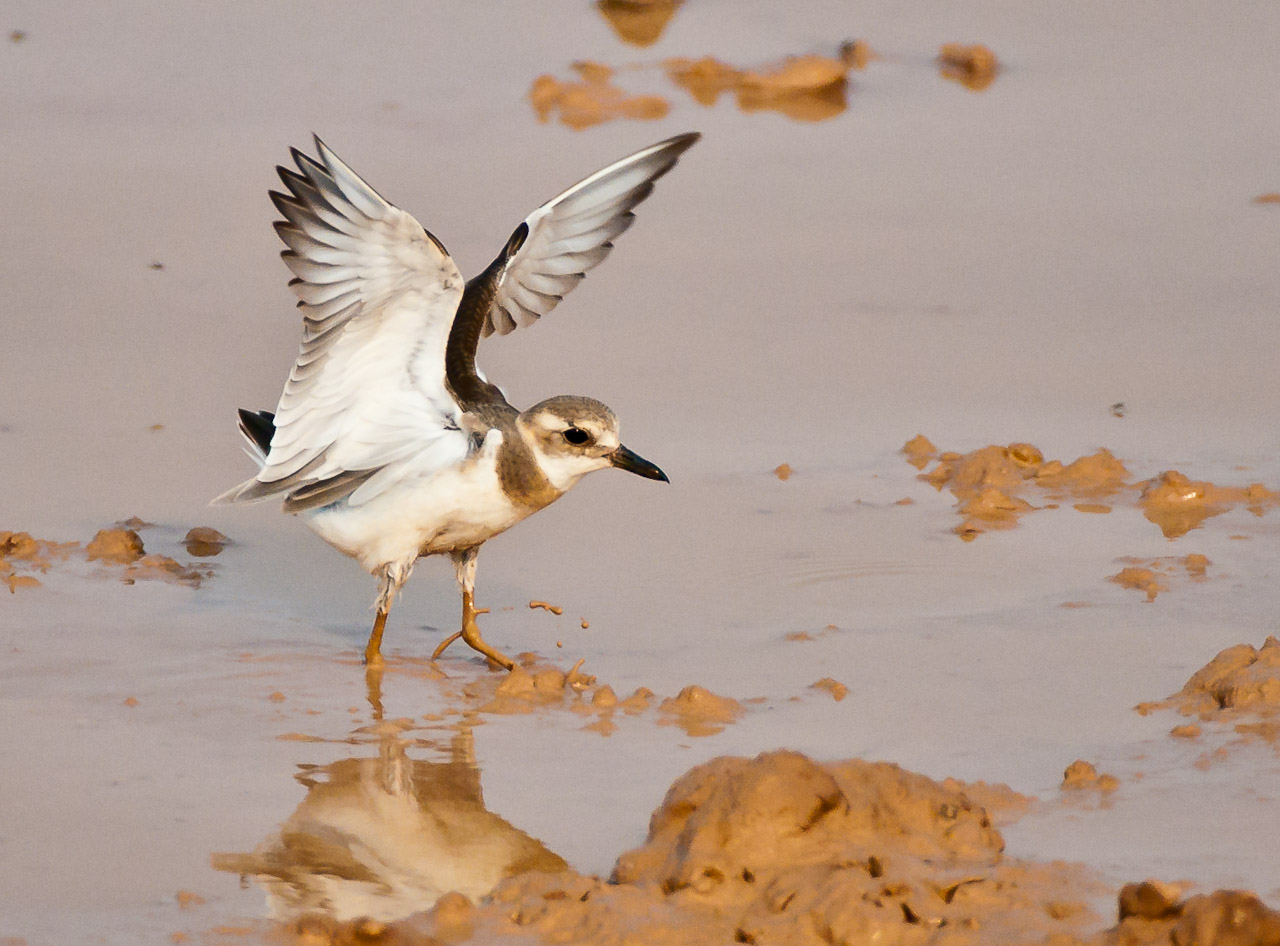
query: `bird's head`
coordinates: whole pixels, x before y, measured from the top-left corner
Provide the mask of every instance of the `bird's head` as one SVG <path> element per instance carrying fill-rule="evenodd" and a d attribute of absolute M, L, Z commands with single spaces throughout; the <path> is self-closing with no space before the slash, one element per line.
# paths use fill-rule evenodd
<path fill-rule="evenodd" d="M 648 478 L 668 482 L 668 477 L 660 468 L 631 451 L 620 443 L 617 416 L 604 404 L 591 398 L 572 396 L 558 396 L 543 401 L 522 412 L 516 423 L 533 450 L 541 468 L 553 486 L 560 491 L 566 491 L 585 474 L 611 466 Z"/>

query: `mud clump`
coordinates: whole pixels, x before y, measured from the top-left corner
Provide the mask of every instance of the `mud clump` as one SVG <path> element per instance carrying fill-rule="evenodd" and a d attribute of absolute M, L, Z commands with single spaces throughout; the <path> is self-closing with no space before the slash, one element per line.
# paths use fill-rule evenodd
<path fill-rule="evenodd" d="M 1234 890 L 1223 890 L 1179 900 L 1177 888 L 1153 881 L 1125 885 L 1118 898 L 1119 924 L 1099 938 L 1104 946 L 1264 946 L 1278 946 L 1280 942 L 1280 912 L 1268 908 L 1255 894 Z"/>
<path fill-rule="evenodd" d="M 1191 677 L 1179 692 L 1162 701 L 1141 703 L 1135 709 L 1144 716 L 1158 710 L 1174 709 L 1183 716 L 1194 716 L 1202 723 L 1230 724 L 1238 738 L 1234 744 L 1263 743 L 1280 750 L 1280 641 L 1270 635 L 1260 648 L 1241 643 L 1224 649 Z M 1194 764 L 1199 768 L 1205 768 L 1227 756 L 1229 746 L 1220 746 L 1215 750 L 1207 752 Z M 1202 735 L 1201 726 L 1191 724 L 1172 727 L 1170 733 L 1174 738 L 1195 739 Z"/>
<path fill-rule="evenodd" d="M 969 45 L 957 43 L 947 43 L 940 48 L 937 59 L 941 75 L 948 80 L 956 82 L 973 91 L 983 91 L 993 83 L 999 71 L 999 63 L 994 53 L 984 45 L 978 44 Z"/>
<path fill-rule="evenodd" d="M 112 528 L 98 531 L 86 547 L 88 561 L 99 561 L 116 564 L 129 564 L 142 558 L 145 553 L 144 544 L 137 532 L 132 529 L 120 528 Z"/>
<path fill-rule="evenodd" d="M 937 457 L 938 453 L 937 447 L 921 433 L 904 444 L 901 452 L 907 456 L 908 462 L 918 470 L 921 470 Z"/>
<path fill-rule="evenodd" d="M 1151 569 L 1131 566 L 1114 575 L 1107 579 L 1123 587 L 1141 591 L 1146 594 L 1148 603 L 1154 602 L 1158 594 L 1168 590 L 1168 586 L 1161 581 Z"/>
<path fill-rule="evenodd" d="M 684 687 L 676 697 L 665 700 L 660 704 L 660 725 L 676 725 L 691 736 L 707 736 L 719 733 L 728 725 L 738 720 L 745 711 L 737 700 L 717 695 L 699 685 Z"/>
<path fill-rule="evenodd" d="M 756 69 L 741 69 L 709 56 L 698 59 L 674 58 L 665 60 L 662 65 L 669 79 L 687 92 L 700 105 L 712 107 L 724 93 L 732 93 L 740 110 L 747 113 L 765 110 L 778 112 L 793 120 L 811 122 L 821 121 L 842 113 L 847 107 L 847 75 L 850 70 L 857 67 L 858 52 L 837 58 L 812 54 L 789 57 Z M 861 55 L 869 55 L 864 46 Z"/>
<path fill-rule="evenodd" d="M 221 553 L 230 540 L 217 530 L 210 527 L 194 527 L 188 531 L 183 540 L 184 546 L 188 554 L 194 557 L 214 557 Z"/>
<path fill-rule="evenodd" d="M 1206 482 L 1193 482 L 1177 471 L 1167 471 L 1149 480 L 1134 482 L 1126 465 L 1104 448 L 1066 464 L 1058 460 L 1047 460 L 1033 444 L 990 445 L 964 454 L 939 450 L 921 434 L 901 448 L 909 463 L 920 470 L 936 460 L 936 465 L 917 477 L 940 491 L 948 488 L 957 498 L 956 508 L 964 520 L 952 531 L 968 542 L 987 530 L 1013 528 L 1024 514 L 1039 509 L 1052 509 L 1067 501 L 1083 514 L 1109 513 L 1117 502 L 1140 507 L 1145 517 L 1160 528 L 1166 538 L 1177 538 L 1200 526 L 1207 519 L 1241 505 L 1258 517 L 1280 504 L 1280 495 L 1257 482 L 1244 487 L 1225 487 Z"/>
<path fill-rule="evenodd" d="M 596 7 L 620 40 L 633 46 L 642 47 L 650 46 L 658 40 L 684 0 L 597 0 Z"/>
<path fill-rule="evenodd" d="M 734 698 L 718 695 L 698 685 L 686 687 L 675 697 L 659 701 L 651 689 L 639 687 L 623 698 L 611 686 L 580 670 L 584 661 L 580 660 L 567 672 L 544 662 L 536 653 L 519 654 L 517 665 L 508 674 L 486 674 L 466 682 L 457 682 L 431 662 L 425 662 L 420 671 L 416 662 L 399 657 L 387 666 L 393 672 L 407 671 L 437 680 L 449 698 L 466 705 L 467 711 L 495 715 L 523 715 L 567 710 L 586 718 L 583 729 L 606 737 L 618 729 L 616 720 L 626 717 L 643 717 L 659 702 L 658 725 L 675 725 L 694 737 L 712 736 L 741 718 L 746 709 Z"/>
<path fill-rule="evenodd" d="M 839 702 L 846 698 L 849 692 L 849 688 L 844 684 L 830 677 L 826 677 L 821 679 L 810 685 L 810 689 L 828 692 L 834 701 Z"/>
<path fill-rule="evenodd" d="M 1145 517 L 1161 529 L 1166 538 L 1177 538 L 1198 527 L 1207 519 L 1222 514 L 1234 506 L 1243 505 L 1258 517 L 1280 502 L 1280 493 L 1272 492 L 1258 482 L 1243 488 L 1223 487 L 1207 482 L 1192 481 L 1182 473 L 1174 470 L 1165 472 L 1142 484 L 1140 502 Z"/>
<path fill-rule="evenodd" d="M 574 130 L 580 130 L 620 118 L 655 120 L 666 116 L 670 106 L 664 97 L 649 95 L 631 96 L 612 82 L 613 70 L 606 65 L 590 62 L 577 62 L 571 67 L 578 75 L 578 80 L 562 81 L 548 74 L 537 77 L 530 90 L 529 98 L 539 121 L 546 123 L 556 114 L 560 123 Z"/>
<path fill-rule="evenodd" d="M 1066 465 L 1057 460 L 1046 461 L 1041 451 L 1030 443 L 1014 443 L 1006 446 L 992 445 L 964 454 L 937 451 L 925 437 L 919 435 L 904 445 L 903 452 L 912 465 L 920 470 L 935 458 L 938 465 L 918 477 L 939 490 L 948 489 L 957 499 L 956 508 L 964 520 L 953 531 L 967 542 L 989 529 L 1013 529 L 1021 516 L 1038 508 L 1021 495 L 1035 488 L 1050 501 L 1068 497 L 1097 499 L 1120 490 L 1129 474 L 1125 466 L 1105 449 Z"/>
<path fill-rule="evenodd" d="M 1120 781 L 1114 775 L 1098 772 L 1094 765 L 1084 760 L 1077 760 L 1066 768 L 1061 786 L 1062 791 L 1096 791 L 1106 794 L 1113 792 L 1119 787 Z"/>
<path fill-rule="evenodd" d="M 151 526 L 136 517 L 100 530 L 82 549 L 79 542 L 58 542 L 36 539 L 26 532 L 0 531 L 0 580 L 13 592 L 20 587 L 38 587 L 41 581 L 26 572 L 46 573 L 57 563 L 65 562 L 75 553 L 83 553 L 84 560 L 106 566 L 109 574 L 117 576 L 128 585 L 140 580 L 164 580 L 197 587 L 212 574 L 212 567 L 198 564 L 185 565 L 168 556 L 148 553 L 136 529 Z M 224 544 L 227 538 L 211 529 L 195 528 L 188 533 L 188 539 L 208 533 L 219 537 Z"/>
<path fill-rule="evenodd" d="M 7 587 L 12 595 L 20 588 L 37 588 L 43 583 L 30 572 L 45 574 L 57 562 L 66 560 L 71 552 L 78 547 L 78 543 L 61 543 L 35 538 L 28 533 L 0 530 L 0 583 Z"/>
<path fill-rule="evenodd" d="M 1143 559 L 1127 558 L 1119 560 L 1127 566 L 1107 579 L 1123 587 L 1140 591 L 1146 594 L 1148 603 L 1155 601 L 1158 595 L 1170 589 L 1170 582 L 1184 576 L 1194 581 L 1205 580 L 1211 562 L 1204 554 L 1193 553 L 1180 557 L 1164 557 L 1147 560 Z"/>
<path fill-rule="evenodd" d="M 1243 643 L 1224 649 L 1191 677 L 1180 691 L 1161 703 L 1142 705 L 1148 709 L 1173 707 L 1186 716 L 1198 716 L 1202 721 L 1215 720 L 1248 712 L 1270 714 L 1280 713 L 1280 641 L 1270 635 L 1260 648 Z"/>

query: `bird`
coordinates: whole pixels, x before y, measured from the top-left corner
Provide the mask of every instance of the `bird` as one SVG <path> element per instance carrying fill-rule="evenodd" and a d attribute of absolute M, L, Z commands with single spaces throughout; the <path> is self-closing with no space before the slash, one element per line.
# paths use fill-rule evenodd
<path fill-rule="evenodd" d="M 280 218 L 274 224 L 303 321 L 302 344 L 275 411 L 238 410 L 239 428 L 258 474 L 212 500 L 216 504 L 278 500 L 329 544 L 358 562 L 378 581 L 374 620 L 363 658 L 370 669 L 385 665 L 381 647 L 389 610 L 421 556 L 449 555 L 462 599 L 461 627 L 436 647 L 432 660 L 459 638 L 494 664 L 510 671 L 515 663 L 483 639 L 474 597 L 478 551 L 483 543 L 560 498 L 589 472 L 612 467 L 656 481 L 670 482 L 663 469 L 621 444 L 616 413 L 595 398 L 560 395 L 519 411 L 475 365 L 480 338 L 530 325 L 549 312 L 612 250 L 614 240 L 632 225 L 634 209 L 701 135 L 693 131 L 650 145 L 590 175 L 533 211 L 513 231 L 500 252 L 482 272 L 465 282 L 445 246 L 412 216 L 386 200 L 314 135 L 315 157 L 291 148 L 295 168 L 276 167 L 285 190 L 269 192 Z"/>

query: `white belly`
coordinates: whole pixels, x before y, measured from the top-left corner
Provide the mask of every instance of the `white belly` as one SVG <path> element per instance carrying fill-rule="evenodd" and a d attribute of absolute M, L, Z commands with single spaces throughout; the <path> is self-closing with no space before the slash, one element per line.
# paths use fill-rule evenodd
<path fill-rule="evenodd" d="M 360 561 L 370 573 L 390 562 L 411 563 L 417 556 L 458 550 L 474 546 L 511 527 L 530 512 L 511 503 L 500 486 L 495 465 L 482 455 L 472 462 L 438 471 L 428 478 L 398 486 L 357 507 L 342 503 L 301 514 L 309 526 L 330 544 Z"/>

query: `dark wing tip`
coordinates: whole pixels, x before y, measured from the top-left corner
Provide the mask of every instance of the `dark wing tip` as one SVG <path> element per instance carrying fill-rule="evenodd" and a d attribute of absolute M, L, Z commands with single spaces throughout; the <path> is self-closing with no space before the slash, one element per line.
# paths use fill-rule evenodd
<path fill-rule="evenodd" d="M 689 132 L 671 137 L 661 144 L 669 146 L 679 154 L 687 150 L 699 141 L 702 136 L 702 132 Z"/>
<path fill-rule="evenodd" d="M 238 413 L 241 431 L 255 443 L 264 453 L 268 452 L 275 432 L 274 414 L 267 411 L 251 411 L 239 408 Z"/>

